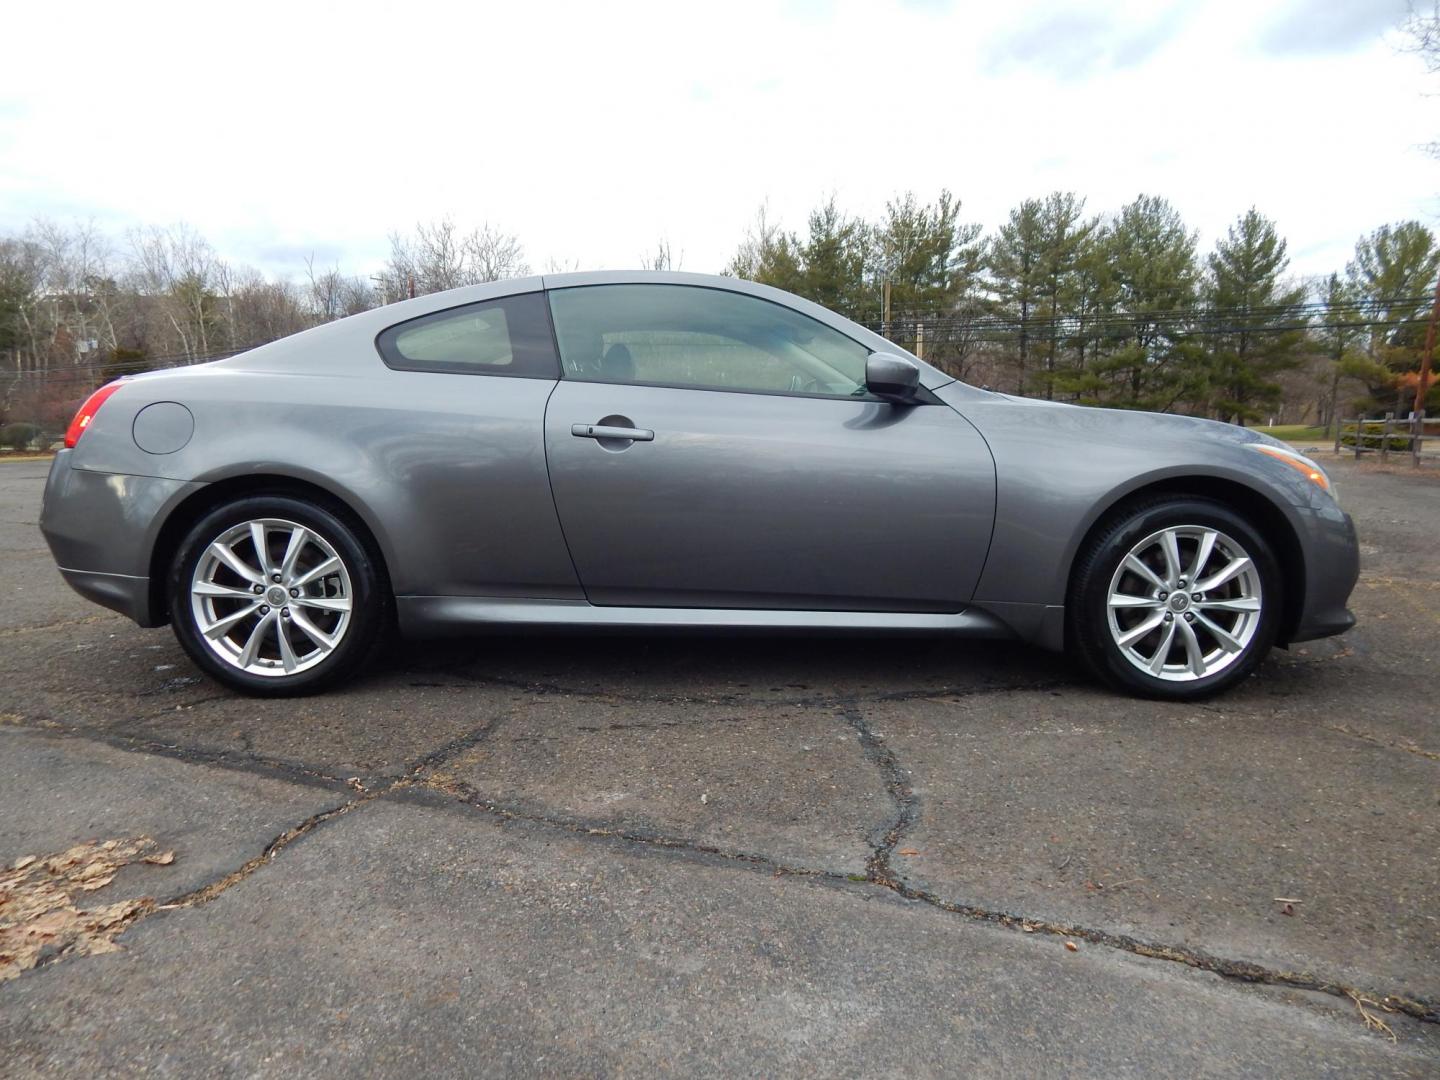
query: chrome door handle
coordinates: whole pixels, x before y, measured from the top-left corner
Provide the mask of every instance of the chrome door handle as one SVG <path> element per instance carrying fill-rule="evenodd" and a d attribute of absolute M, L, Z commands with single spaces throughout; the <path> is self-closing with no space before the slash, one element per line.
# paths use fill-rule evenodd
<path fill-rule="evenodd" d="M 572 436 L 586 438 L 640 441 L 654 441 L 654 431 L 641 428 L 572 423 Z"/>

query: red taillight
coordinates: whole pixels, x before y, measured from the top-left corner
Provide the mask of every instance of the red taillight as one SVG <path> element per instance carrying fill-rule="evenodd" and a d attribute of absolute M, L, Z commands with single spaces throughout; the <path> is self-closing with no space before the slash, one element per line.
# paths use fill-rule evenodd
<path fill-rule="evenodd" d="M 66 432 L 64 443 L 65 448 L 74 448 L 81 437 L 107 399 L 122 386 L 122 381 L 115 381 L 100 388 L 89 396 L 74 416 Z"/>

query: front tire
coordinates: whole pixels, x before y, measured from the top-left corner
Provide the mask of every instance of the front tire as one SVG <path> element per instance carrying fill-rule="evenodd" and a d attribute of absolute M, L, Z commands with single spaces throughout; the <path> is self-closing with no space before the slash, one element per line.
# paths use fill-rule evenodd
<path fill-rule="evenodd" d="M 1220 693 L 1246 678 L 1262 661 L 1274 643 L 1283 606 L 1282 582 L 1271 546 L 1248 520 L 1222 504 L 1203 498 L 1163 497 L 1130 506 L 1100 530 L 1079 554 L 1067 605 L 1067 639 L 1083 664 L 1102 682 L 1138 695 L 1171 700 L 1194 700 Z"/>
<path fill-rule="evenodd" d="M 327 508 L 288 496 L 253 496 L 216 509 L 195 524 L 177 550 L 168 583 L 171 619 L 177 639 L 197 665 L 219 682 L 253 696 L 287 696 L 314 692 L 352 675 L 371 655 L 389 621 L 390 597 L 379 568 L 352 525 Z"/>

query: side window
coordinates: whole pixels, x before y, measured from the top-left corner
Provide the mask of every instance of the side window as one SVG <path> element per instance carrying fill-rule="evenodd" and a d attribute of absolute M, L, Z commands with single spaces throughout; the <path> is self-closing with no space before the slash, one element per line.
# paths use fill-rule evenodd
<path fill-rule="evenodd" d="M 559 377 L 543 294 L 536 292 L 468 305 L 426 315 L 391 326 L 379 334 L 375 342 L 383 361 L 393 369 L 551 379 Z"/>
<path fill-rule="evenodd" d="M 721 289 L 682 285 L 624 284 L 553 289 L 549 295 L 565 376 L 579 380 L 783 394 L 863 397 L 867 348 L 829 327 L 782 305 Z"/>

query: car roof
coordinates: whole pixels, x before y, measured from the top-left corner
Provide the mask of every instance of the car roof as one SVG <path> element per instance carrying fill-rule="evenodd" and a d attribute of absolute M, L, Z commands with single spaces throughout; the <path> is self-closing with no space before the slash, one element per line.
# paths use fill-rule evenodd
<path fill-rule="evenodd" d="M 527 293 L 586 286 L 629 284 L 666 284 L 718 289 L 762 298 L 796 310 L 852 338 L 870 350 L 898 353 L 913 358 L 921 366 L 921 383 L 930 390 L 955 381 L 952 377 L 914 357 L 906 350 L 845 317 L 798 296 L 759 283 L 728 276 L 675 271 L 609 270 L 536 275 L 462 287 L 395 302 L 296 334 L 221 362 L 217 366 L 252 369 L 334 368 L 342 354 L 354 355 L 351 350 L 363 340 L 370 342 L 385 328 L 417 317 L 473 303 Z"/>

